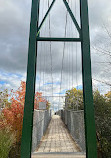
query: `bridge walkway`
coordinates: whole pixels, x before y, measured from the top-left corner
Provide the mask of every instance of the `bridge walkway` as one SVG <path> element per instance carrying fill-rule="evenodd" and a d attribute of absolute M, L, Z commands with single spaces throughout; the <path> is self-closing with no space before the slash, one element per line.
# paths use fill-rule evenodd
<path fill-rule="evenodd" d="M 60 116 L 56 115 L 53 115 L 53 116 L 46 132 L 45 136 L 43 137 L 39 146 L 36 150 L 32 157 L 33 158 L 38 158 L 43 156 L 43 153 L 47 153 L 44 158 L 51 157 L 51 158 L 54 157 L 54 158 L 58 156 L 59 157 L 64 157 L 73 158 L 84 158 L 86 157 L 82 154 L 81 156 L 81 152 L 78 145 L 76 143 L 72 138 L 64 124 L 61 119 Z M 73 156 L 73 153 L 75 153 L 76 157 Z M 64 156 L 65 153 L 65 157 Z"/>

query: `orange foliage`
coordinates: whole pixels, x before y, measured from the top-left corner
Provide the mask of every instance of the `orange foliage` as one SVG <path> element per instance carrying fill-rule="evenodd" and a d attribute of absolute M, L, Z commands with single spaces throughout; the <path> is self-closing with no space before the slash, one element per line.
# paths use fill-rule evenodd
<path fill-rule="evenodd" d="M 21 84 L 17 91 L 14 92 L 12 89 L 10 97 L 11 97 L 11 103 L 9 107 L 4 108 L 4 110 L 2 112 L 3 116 L 1 120 L 0 121 L 0 128 L 7 127 L 5 126 L 10 126 L 12 131 L 16 132 L 17 142 L 21 140 L 20 139 L 22 134 L 22 129 L 23 115 L 24 107 L 25 95 L 25 91 L 26 83 L 22 81 L 21 80 Z M 35 101 L 34 108 L 37 109 L 38 109 L 39 105 L 39 102 L 46 102 L 48 108 L 49 103 L 43 98 L 42 97 L 42 93 L 38 92 L 36 92 L 35 95 Z"/>
<path fill-rule="evenodd" d="M 36 92 L 35 94 L 35 98 L 34 109 L 39 109 L 39 102 L 46 102 L 46 107 L 48 110 L 49 103 L 46 99 L 42 97 L 42 93 L 40 92 Z"/>

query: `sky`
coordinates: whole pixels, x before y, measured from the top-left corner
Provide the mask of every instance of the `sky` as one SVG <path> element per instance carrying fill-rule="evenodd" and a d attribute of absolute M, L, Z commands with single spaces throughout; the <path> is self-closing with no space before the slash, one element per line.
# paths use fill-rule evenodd
<path fill-rule="evenodd" d="M 0 0 L 0 89 L 8 88 L 10 92 L 10 89 L 17 89 L 20 85 L 21 80 L 26 81 L 27 62 L 28 50 L 29 34 L 30 24 L 31 4 L 31 0 Z M 38 45 L 37 68 L 36 87 L 36 91 L 41 91 L 44 96 L 55 96 L 53 97 L 45 97 L 49 100 L 57 107 L 62 107 L 64 101 L 64 97 L 59 98 L 58 96 L 64 96 L 66 91 L 74 87 L 82 89 L 82 79 L 81 56 L 81 45 L 77 43 L 65 43 L 49 42 L 39 42 Z M 92 72 L 93 84 L 93 88 L 98 88 L 101 93 L 105 93 L 111 88 L 107 85 L 101 82 L 106 82 L 111 84 L 111 50 L 110 52 L 111 46 L 111 0 L 88 0 L 89 14 L 89 24 L 90 32 L 91 50 Z M 78 33 L 64 5 L 62 0 L 56 0 L 56 1 L 51 11 L 42 28 L 41 29 L 40 36 L 63 37 L 65 36 L 65 25 L 66 27 L 66 37 L 78 37 Z M 79 25 L 80 25 L 79 6 L 79 0 L 69 0 L 69 4 L 74 14 Z M 39 23 L 40 23 L 46 12 L 48 8 L 48 0 L 41 0 L 40 3 L 40 14 Z M 50 4 L 53 0 L 49 0 Z M 50 30 L 49 27 L 49 22 L 50 24 Z"/>

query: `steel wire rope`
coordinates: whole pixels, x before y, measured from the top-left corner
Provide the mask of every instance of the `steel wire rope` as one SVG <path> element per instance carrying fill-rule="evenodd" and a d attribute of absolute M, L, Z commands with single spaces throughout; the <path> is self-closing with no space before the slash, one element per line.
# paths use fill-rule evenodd
<path fill-rule="evenodd" d="M 45 70 L 46 64 L 46 54 L 45 56 L 46 52 L 45 54 L 46 50 L 46 42 L 44 42 L 44 50 L 43 51 L 44 59 L 43 72 L 43 87 L 44 97 L 45 95 L 46 90 L 45 81 L 45 74 L 46 68 Z M 45 32 L 46 34 L 47 29 L 46 28 L 46 24 L 45 26 L 45 30 L 44 28 Z"/>
<path fill-rule="evenodd" d="M 69 86 L 69 91 L 70 89 L 70 43 L 66 44 L 68 45 L 67 50 L 68 48 L 68 70 L 69 68 L 68 72 L 69 80 L 68 79 L 69 83 L 68 82 Z M 67 29 L 68 31 L 67 30 L 68 34 L 67 32 L 68 36 L 70 36 L 70 32 L 69 29 L 70 31 L 70 25 L 67 26 L 69 26 Z M 70 19 L 68 23 L 69 24 L 70 24 Z M 69 17 L 69 14 L 68 15 Z"/>
<path fill-rule="evenodd" d="M 70 49 L 71 43 L 66 44 L 68 45 L 68 57 L 69 61 L 68 62 L 69 66 L 68 64 L 69 68 L 68 74 L 69 76 L 69 91 L 70 89 L 70 73 L 71 69 L 70 56 L 71 58 L 70 53 Z M 68 17 L 69 20 L 68 25 L 69 23 L 68 27 L 69 25 L 68 30 L 68 35 L 70 39 L 70 30 L 71 22 L 69 14 L 68 13 L 69 19 Z M 71 2 L 68 0 L 68 4 L 69 3 Z"/>
<path fill-rule="evenodd" d="M 70 78 L 69 73 L 70 69 L 69 71 L 70 67 L 69 62 L 70 55 L 69 57 L 69 51 L 68 42 L 67 45 L 67 51 L 68 59 L 67 57 L 68 61 L 68 91 L 70 89 L 70 85 L 69 82 Z M 69 36 L 69 25 L 67 25 L 67 36 Z M 69 14 L 68 15 L 69 17 Z M 68 22 L 68 24 L 69 24 L 69 23 Z"/>
<path fill-rule="evenodd" d="M 78 68 L 77 61 L 78 59 L 77 54 L 78 50 L 77 46 L 78 46 L 76 41 L 76 81 L 77 89 L 76 87 L 77 91 L 77 96 L 76 109 L 78 112 L 78 74 L 77 70 Z M 76 14 L 77 10 L 76 7 L 77 3 L 76 0 L 75 1 L 75 17 L 76 19 Z M 76 38 L 77 36 L 77 30 L 75 28 Z"/>
<path fill-rule="evenodd" d="M 48 20 L 46 20 L 45 25 L 45 35 L 48 36 L 48 27 L 47 29 L 48 24 Z M 45 44 L 45 52 L 50 52 L 49 51 L 48 46 L 48 42 L 44 42 Z M 48 77 L 47 77 L 45 81 L 45 88 L 45 92 L 47 92 L 47 84 L 46 83 L 49 82 Z M 45 64 L 45 69 L 44 67 L 45 70 L 43 71 L 47 71 L 48 67 L 48 65 L 46 61 Z M 46 0 L 46 4 L 45 5 L 47 6 L 46 11 L 48 10 L 48 0 Z M 48 60 L 48 56 L 47 54 L 45 59 L 46 59 L 47 62 Z M 47 53 L 45 53 L 45 54 L 46 54 Z M 45 75 L 45 77 L 46 77 L 46 76 Z"/>
<path fill-rule="evenodd" d="M 41 90 L 41 59 L 42 47 L 42 43 L 41 41 L 41 46 L 40 59 L 40 73 L 39 86 L 39 93 Z M 41 17 L 43 20 L 43 14 L 44 4 L 44 0 L 43 2 L 42 13 L 42 17 Z M 41 0 L 41 5 L 39 6 L 42 6 L 42 2 Z M 41 32 L 41 34 L 42 34 L 42 33 Z"/>
<path fill-rule="evenodd" d="M 45 81 L 46 74 L 45 76 L 46 72 L 46 54 L 45 56 L 46 52 L 46 42 L 44 42 L 44 69 L 43 80 L 44 92 L 44 97 L 46 93 L 46 84 L 45 86 L 46 79 Z M 45 28 L 45 33 L 46 31 L 46 26 Z"/>
<path fill-rule="evenodd" d="M 70 43 L 67 43 L 67 49 L 68 63 L 68 90 L 70 90 Z M 70 26 L 71 25 L 68 25 L 67 28 L 67 36 L 71 37 L 70 36 Z M 70 21 L 71 20 L 69 20 L 68 24 L 71 24 L 70 23 Z M 69 106 L 70 105 L 70 101 L 68 101 Z M 70 19 L 70 18 L 69 14 L 68 13 L 69 18 L 67 19 Z M 69 0 L 68 0 L 68 4 L 69 2 Z"/>
<path fill-rule="evenodd" d="M 74 51 L 73 43 L 71 43 L 72 45 L 71 44 L 72 48 L 71 46 L 72 50 L 72 89 L 73 87 L 73 66 L 74 68 L 73 62 L 74 58 L 73 60 L 73 52 L 74 54 L 73 49 Z M 73 30 L 72 26 L 73 22 L 71 19 L 71 30 Z M 71 11 L 72 9 L 72 0 L 71 1 Z M 72 31 L 72 35 L 75 35 L 73 33 Z"/>
<path fill-rule="evenodd" d="M 39 82 L 39 93 L 41 90 L 41 57 L 42 47 L 42 43 L 41 41 L 41 46 L 40 59 L 40 71 L 39 69 L 40 73 L 40 76 L 39 79 L 40 77 Z"/>
<path fill-rule="evenodd" d="M 40 71 L 39 84 L 39 93 L 41 90 L 41 52 L 40 54 L 40 70 L 38 71 Z M 42 46 L 40 47 L 42 48 Z M 40 50 L 42 51 L 42 49 Z"/>
<path fill-rule="evenodd" d="M 69 72 L 70 78 L 70 89 L 72 89 L 71 82 L 72 70 L 71 72 L 72 66 L 71 58 L 72 59 L 71 53 L 71 49 L 72 43 L 70 41 L 69 46 L 69 53 L 70 61 L 69 59 L 70 65 L 70 74 Z M 69 35 L 71 39 L 72 26 L 72 19 L 70 17 L 70 22 Z M 69 2 L 71 3 L 71 1 Z M 70 4 L 70 5 L 71 5 L 72 4 Z"/>
<path fill-rule="evenodd" d="M 46 42 L 42 42 L 44 43 L 41 42 L 41 45 L 42 49 L 41 48 L 42 52 L 41 50 L 42 53 L 41 54 L 42 58 L 40 59 L 40 63 L 43 57 L 43 65 L 42 63 L 43 68 L 43 72 L 40 73 L 42 73 L 41 76 L 43 76 L 43 82 L 42 89 L 42 93 L 44 93 L 43 96 L 45 96 L 46 89 L 45 91 L 46 88 L 45 83 L 45 74 L 46 60 L 45 52 L 46 50 Z M 44 0 L 43 0 L 43 4 L 42 7 L 43 5 L 42 10 L 42 20 L 43 18 L 43 13 L 45 4 Z M 43 31 L 45 31 L 45 34 L 43 35 L 48 35 L 46 33 L 47 29 L 46 26 L 47 26 L 45 23 Z M 44 99 L 46 98 L 41 97 Z M 47 1 L 46 2 L 47 4 Z"/>
<path fill-rule="evenodd" d="M 48 51 L 47 47 L 47 43 L 45 41 L 44 44 L 44 69 L 43 73 L 44 71 L 43 77 L 43 81 L 44 93 L 44 97 L 46 93 L 46 83 L 45 85 L 46 81 L 46 66 L 47 68 L 46 61 L 47 61 L 46 58 L 47 58 L 46 54 Z M 47 27 L 46 26 L 48 25 L 48 21 L 46 21 L 44 31 L 45 29 L 45 34 L 47 37 Z M 46 0 L 46 4 L 47 8 L 46 10 L 48 10 L 48 2 Z M 46 25 L 46 23 L 47 23 L 47 24 Z"/>
<path fill-rule="evenodd" d="M 49 52 L 47 56 L 47 60 L 45 61 L 48 61 L 50 54 L 50 45 L 47 44 L 50 42 L 46 42 L 46 52 Z M 49 27 L 49 17 L 47 21 L 46 19 L 47 24 L 46 25 L 47 27 L 46 32 L 47 32 L 46 36 L 50 35 L 49 34 L 49 29 L 48 31 Z M 46 86 L 44 87 L 48 87 L 49 83 L 48 85 L 47 82 L 51 83 L 50 82 L 48 74 L 47 77 Z M 47 0 L 46 1 L 47 11 L 49 7 L 49 1 Z M 45 63 L 48 63 L 47 67 L 46 67 L 49 72 L 50 70 L 50 66 L 48 62 Z M 48 93 L 47 88 L 45 88 L 45 89 Z M 49 12 L 49 14 L 50 14 L 50 13 Z"/>
<path fill-rule="evenodd" d="M 38 88 L 40 93 L 41 89 L 41 59 L 42 45 L 42 41 L 40 44 L 40 48 L 39 53 L 40 51 L 39 56 L 40 54 L 40 61 L 39 59 L 40 62 L 36 62 L 39 63 L 39 83 Z M 36 50 L 37 48 L 37 41 L 36 43 Z M 42 17 L 40 18 L 43 18 L 43 14 L 42 12 Z M 38 99 L 39 98 L 41 97 L 37 97 L 37 101 Z M 40 6 L 42 6 L 41 4 Z M 38 58 L 36 59 L 38 60 Z M 42 1 L 41 2 L 42 4 Z M 40 9 L 41 9 L 41 8 L 40 7 Z M 37 66 L 37 68 L 38 68 L 38 67 Z"/>
<path fill-rule="evenodd" d="M 74 67 L 73 63 L 74 57 L 73 52 L 74 54 L 73 50 L 74 51 L 73 43 L 71 43 L 71 53 L 72 59 L 71 57 L 72 61 L 71 60 L 72 66 L 71 64 L 72 68 L 71 66 L 72 70 L 72 75 L 71 73 L 72 77 L 72 86 L 71 90 L 73 90 L 73 67 Z M 73 21 L 71 19 L 71 30 L 74 30 L 73 29 L 72 25 L 73 23 Z M 71 103 L 73 108 L 74 110 L 74 107 L 73 98 Z M 72 0 L 71 1 L 71 11 L 73 9 L 72 4 Z M 72 36 L 74 36 L 74 35 L 73 31 L 72 31 Z M 73 96 L 72 95 L 72 97 L 73 97 Z"/>
<path fill-rule="evenodd" d="M 51 65 L 51 73 L 52 87 L 52 100 L 53 98 L 53 70 L 52 63 L 53 65 L 52 60 L 53 60 L 52 55 L 52 45 L 51 44 L 52 44 L 50 40 L 50 53 Z M 49 14 L 49 35 L 51 38 L 51 27 L 50 16 L 50 12 Z M 49 0 L 48 1 L 48 9 L 49 7 Z M 53 111 L 54 109 L 54 104 L 53 106 Z M 52 102 L 53 104 L 53 101 Z"/>
<path fill-rule="evenodd" d="M 69 60 L 68 47 L 67 48 L 67 88 L 69 91 Z M 68 35 L 68 26 L 67 28 L 67 37 Z M 69 107 L 69 98 L 67 103 L 68 105 Z"/>
<path fill-rule="evenodd" d="M 64 57 L 65 53 L 66 43 L 64 41 L 63 50 L 62 61 L 61 74 L 60 86 L 59 99 L 58 109 L 59 111 L 60 98 L 61 91 L 62 87 L 62 79 L 63 73 L 62 75 L 63 71 L 63 67 Z M 65 32 L 64 37 L 66 37 L 67 27 L 67 23 L 68 11 L 66 13 L 66 17 L 65 28 Z"/>
<path fill-rule="evenodd" d="M 43 86 L 42 90 L 44 94 L 45 97 L 45 91 L 44 84 L 45 70 L 45 52 L 46 48 L 45 50 L 46 44 L 44 41 L 42 45 L 43 49 L 42 48 L 43 52 L 43 61 L 44 59 L 43 66 Z M 43 1 L 42 14 L 42 18 L 43 20 L 43 16 L 44 6 L 44 1 Z M 45 34 L 46 32 L 46 24 L 45 26 Z M 41 41 L 41 43 L 42 43 L 42 42 Z"/>
<path fill-rule="evenodd" d="M 47 38 L 48 34 L 48 26 L 47 28 L 48 24 L 48 20 L 46 20 L 45 23 L 45 29 L 44 27 L 45 32 L 44 36 L 46 36 Z M 49 63 L 45 61 L 48 61 L 47 58 L 49 55 L 46 55 L 46 58 L 44 60 L 45 64 L 44 65 L 44 72 L 46 72 L 48 68 L 49 71 L 48 67 L 47 63 Z M 45 94 L 47 90 L 46 91 L 48 84 L 46 83 L 51 81 L 48 80 L 48 75 L 46 80 L 45 78 L 45 84 L 44 82 L 45 86 L 44 84 L 45 88 L 44 87 Z M 48 52 L 49 52 L 48 43 L 46 42 L 44 42 L 45 47 L 44 52 Z M 49 7 L 48 6 L 48 0 L 45 1 L 46 11 L 47 11 Z M 46 53 L 43 55 L 45 56 Z M 46 78 L 46 75 L 45 76 Z"/>
<path fill-rule="evenodd" d="M 40 58 L 40 63 L 39 67 L 40 65 L 39 72 L 40 73 L 39 80 L 39 92 L 40 92 L 41 80 L 41 55 L 42 49 L 42 45 L 41 43 L 41 47 Z"/>
<path fill-rule="evenodd" d="M 44 57 L 44 78 L 46 78 L 46 74 L 45 76 L 47 69 L 47 62 L 45 61 L 49 61 L 47 59 L 48 55 L 45 54 L 48 52 L 49 52 L 48 43 L 46 42 L 44 42 L 44 54 L 45 52 Z M 47 92 L 47 89 L 46 91 L 48 84 L 47 86 L 47 82 L 51 82 L 47 80 L 49 78 L 45 79 L 45 82 L 43 83 L 44 89 L 44 97 Z M 47 28 L 48 24 L 48 20 L 46 20 L 45 25 L 45 34 L 44 34 L 47 38 L 48 34 L 48 26 Z M 48 7 L 46 7 L 46 11 L 47 11 L 49 7 L 48 4 L 48 0 L 46 0 L 46 4 L 44 4 Z"/>

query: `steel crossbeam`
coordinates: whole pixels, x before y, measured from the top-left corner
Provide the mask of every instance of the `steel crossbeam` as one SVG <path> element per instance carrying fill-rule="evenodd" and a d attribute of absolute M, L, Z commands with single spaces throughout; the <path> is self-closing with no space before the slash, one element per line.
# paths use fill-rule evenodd
<path fill-rule="evenodd" d="M 36 40 L 39 41 L 47 41 L 60 42 L 81 42 L 81 39 L 79 38 L 57 38 L 53 37 L 55 38 L 51 37 L 37 37 Z"/>

